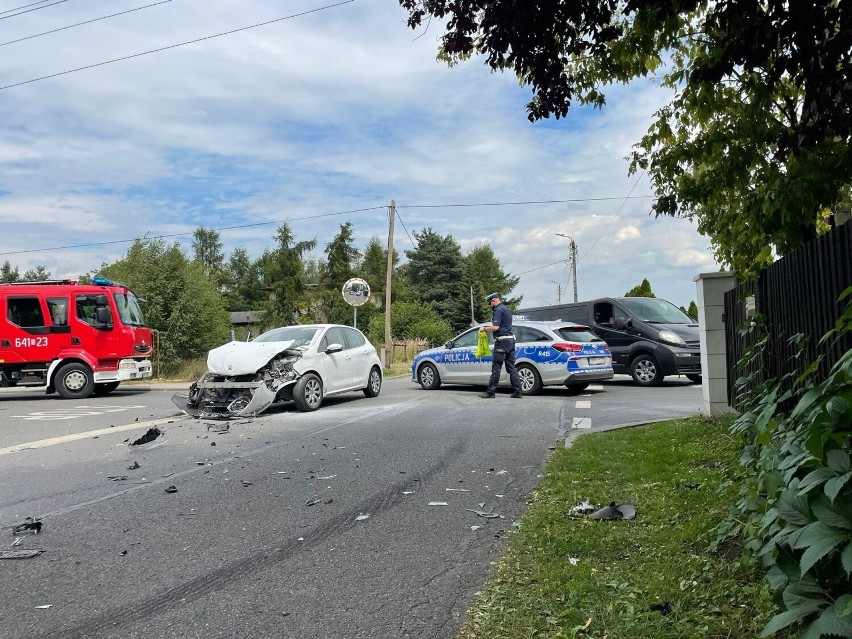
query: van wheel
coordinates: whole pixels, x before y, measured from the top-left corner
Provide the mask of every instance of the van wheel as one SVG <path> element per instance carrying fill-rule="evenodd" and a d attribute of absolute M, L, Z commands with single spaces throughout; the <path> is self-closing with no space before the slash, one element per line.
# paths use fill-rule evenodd
<path fill-rule="evenodd" d="M 420 368 L 418 372 L 418 381 L 423 389 L 428 390 L 434 390 L 439 388 L 441 384 L 440 377 L 436 368 L 433 364 L 426 362 Z"/>
<path fill-rule="evenodd" d="M 315 374 L 309 373 L 300 378 L 296 384 L 293 393 L 293 399 L 297 409 L 302 412 L 309 412 L 317 410 L 321 406 L 323 395 L 322 382 Z"/>
<path fill-rule="evenodd" d="M 531 366 L 524 364 L 517 366 L 518 375 L 520 379 L 522 392 L 525 395 L 534 395 L 540 393 L 542 388 L 542 384 L 541 379 L 536 369 Z"/>
<path fill-rule="evenodd" d="M 55 381 L 56 390 L 61 397 L 69 399 L 80 399 L 85 398 L 91 395 L 94 389 L 93 372 L 87 365 L 79 362 L 71 362 L 61 367 L 56 374 Z"/>
<path fill-rule="evenodd" d="M 702 376 L 698 374 L 687 374 L 686 376 L 688 380 L 689 380 L 695 384 L 701 384 L 702 382 Z"/>
<path fill-rule="evenodd" d="M 653 356 L 646 354 L 640 354 L 631 362 L 631 374 L 634 382 L 641 386 L 660 386 L 664 376 L 660 372 L 657 362 Z"/>
<path fill-rule="evenodd" d="M 118 388 L 120 382 L 114 382 L 95 384 L 94 391 L 94 395 L 106 395 Z"/>

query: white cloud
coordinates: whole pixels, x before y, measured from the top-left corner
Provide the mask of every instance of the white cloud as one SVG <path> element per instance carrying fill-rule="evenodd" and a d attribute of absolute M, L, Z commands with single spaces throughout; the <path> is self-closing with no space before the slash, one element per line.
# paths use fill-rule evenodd
<path fill-rule="evenodd" d="M 298 238 L 317 239 L 321 250 L 345 220 L 352 220 L 358 242 L 388 235 L 385 209 L 338 215 L 326 214 L 384 206 L 396 200 L 404 227 L 397 225 L 396 246 L 401 252 L 412 247 L 408 234 L 426 227 L 457 238 L 465 250 L 488 241 L 507 271 L 522 275 L 517 294 L 533 305 L 555 301 L 557 287 L 570 291 L 567 234 L 577 242 L 579 295 L 619 295 L 648 276 L 655 291 L 681 305 L 693 298 L 695 269 L 716 270 L 706 242 L 689 221 L 650 217 L 650 186 L 645 175 L 629 175 L 626 157 L 670 94 L 648 81 L 608 88 L 605 109 L 573 108 L 565 120 L 529 124 L 524 107 L 531 94 L 509 74 L 492 74 L 477 58 L 452 69 L 435 60 L 439 24 L 415 33 L 405 27 L 405 12 L 392 1 L 353 3 L 245 31 L 3 90 L 0 105 L 0 258 L 27 269 L 41 263 L 59 277 L 87 272 L 121 256 L 133 238 L 146 234 L 176 234 L 187 247 L 195 227 L 243 227 L 220 232 L 226 251 L 243 245 L 256 257 L 270 244 L 277 224 L 288 219 Z M 294 0 L 283 6 L 252 0 L 239 3 L 211 0 L 205 3 L 172 3 L 3 47 L 0 75 L 9 84 L 179 43 L 324 6 L 319 0 Z M 116 0 L 108 8 L 64 3 L 0 22 L 0 43 L 137 6 L 130 0 Z M 19 253 L 94 242 L 112 243 L 95 247 Z M 421 205 L 497 204 L 511 202 L 530 204 L 425 208 Z"/>

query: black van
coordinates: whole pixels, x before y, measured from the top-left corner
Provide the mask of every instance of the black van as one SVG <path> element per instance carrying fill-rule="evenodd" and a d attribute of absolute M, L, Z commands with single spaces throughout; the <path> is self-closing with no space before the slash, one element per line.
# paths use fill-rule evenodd
<path fill-rule="evenodd" d="M 597 335 L 606 341 L 613 356 L 614 373 L 629 373 L 637 384 L 644 386 L 660 385 L 665 375 L 684 375 L 694 383 L 701 383 L 701 368 L 698 324 L 675 305 L 661 298 L 631 297 L 607 297 L 589 301 L 517 310 L 517 315 L 534 320 L 564 320 L 586 325 Z"/>

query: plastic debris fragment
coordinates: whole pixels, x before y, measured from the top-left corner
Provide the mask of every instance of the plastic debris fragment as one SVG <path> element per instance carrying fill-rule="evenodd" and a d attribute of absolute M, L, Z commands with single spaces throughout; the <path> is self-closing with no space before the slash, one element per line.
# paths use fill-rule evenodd
<path fill-rule="evenodd" d="M 635 507 L 631 504 L 626 504 L 616 505 L 616 502 L 610 502 L 609 505 L 598 510 L 589 515 L 590 518 L 598 520 L 629 520 L 635 518 Z"/>
<path fill-rule="evenodd" d="M 174 485 L 169 485 L 165 490 L 165 492 L 170 494 L 175 493 L 178 491 L 177 487 Z"/>
<path fill-rule="evenodd" d="M 145 444 L 155 440 L 163 434 L 157 427 L 152 427 L 142 436 L 136 440 L 130 443 L 129 445 L 134 446 Z"/>
<path fill-rule="evenodd" d="M 48 605 L 43 605 L 35 606 L 35 609 L 48 609 L 52 607 L 52 604 L 46 604 Z"/>
<path fill-rule="evenodd" d="M 26 517 L 24 522 L 13 527 L 12 535 L 25 534 L 31 532 L 35 535 L 41 533 L 42 523 L 39 519 L 31 517 Z"/>
<path fill-rule="evenodd" d="M 12 550 L 0 550 L 0 559 L 20 559 L 31 558 L 41 554 L 45 551 L 41 549 L 16 549 Z"/>
<path fill-rule="evenodd" d="M 371 516 L 368 514 L 360 514 L 354 519 L 357 521 L 362 521 L 367 519 Z"/>
<path fill-rule="evenodd" d="M 134 461 L 133 464 L 127 467 L 128 470 L 134 470 L 140 468 L 140 463 L 139 465 L 138 461 Z"/>
<path fill-rule="evenodd" d="M 448 502 L 436 501 L 432 501 L 428 503 L 428 506 L 448 506 Z"/>
<path fill-rule="evenodd" d="M 305 503 L 306 506 L 312 506 L 316 504 L 320 503 L 321 500 L 319 498 L 315 498 L 307 501 Z"/>
<path fill-rule="evenodd" d="M 493 513 L 493 512 L 474 509 L 466 509 L 467 511 L 472 512 L 476 514 L 481 517 L 488 518 L 498 518 L 502 516 L 497 513 Z"/>
<path fill-rule="evenodd" d="M 119 475 L 121 476 L 108 476 L 107 479 L 111 481 L 123 481 L 128 479 L 128 476 L 124 475 Z"/>

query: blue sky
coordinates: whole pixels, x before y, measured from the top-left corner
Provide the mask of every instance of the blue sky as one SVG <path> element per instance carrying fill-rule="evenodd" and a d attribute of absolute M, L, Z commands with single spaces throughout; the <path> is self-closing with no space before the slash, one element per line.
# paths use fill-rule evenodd
<path fill-rule="evenodd" d="M 317 257 L 346 220 L 352 223 L 359 248 L 375 236 L 387 241 L 386 206 L 395 199 L 402 224 L 396 224 L 395 247 L 402 252 L 413 247 L 408 235 L 427 227 L 456 238 L 465 251 L 487 241 L 507 271 L 522 277 L 515 291 L 529 307 L 569 300 L 572 285 L 567 259 L 569 241 L 556 233 L 572 236 L 578 245 L 577 281 L 580 299 L 621 294 L 647 276 L 656 294 L 683 306 L 695 298 L 695 274 L 718 270 L 706 240 L 690 221 L 650 216 L 651 189 L 645 176 L 629 176 L 626 157 L 650 124 L 654 112 L 672 95 L 649 80 L 608 88 L 605 109 L 572 108 L 567 119 L 529 124 L 524 107 L 530 96 L 511 74 L 493 74 L 477 59 L 451 69 L 436 60 L 439 24 L 412 33 L 396 0 L 360 0 L 325 9 L 331 0 L 171 0 L 149 8 L 67 29 L 62 27 L 151 4 L 152 0 L 115 0 L 107 4 L 84 0 L 48 1 L 11 12 L 36 0 L 2 0 L 0 7 L 0 86 L 7 86 L 314 10 L 307 14 L 199 42 L 0 90 L 0 257 L 23 270 L 42 264 L 56 277 L 75 277 L 121 257 L 136 236 L 169 234 L 189 248 L 193 229 L 246 226 L 220 232 L 226 255 L 240 245 L 256 258 L 270 245 L 277 225 L 288 220 L 298 240 L 318 239 Z M 542 204 L 479 206 L 475 203 L 546 202 Z M 61 31 L 9 44 L 3 43 L 56 29 Z"/>

